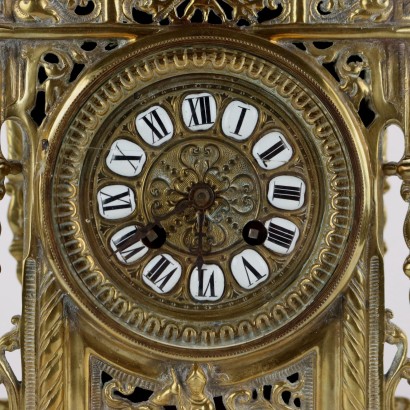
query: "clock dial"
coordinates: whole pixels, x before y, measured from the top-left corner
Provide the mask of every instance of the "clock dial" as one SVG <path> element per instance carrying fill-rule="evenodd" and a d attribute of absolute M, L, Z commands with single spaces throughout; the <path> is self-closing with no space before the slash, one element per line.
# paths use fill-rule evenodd
<path fill-rule="evenodd" d="M 157 92 L 149 90 L 149 101 L 141 92 L 139 102 L 125 105 L 99 138 L 102 150 L 89 153 L 92 182 L 85 191 L 88 197 L 96 196 L 101 207 L 111 207 L 90 225 L 103 250 L 108 244 L 116 256 L 106 268 L 128 278 L 136 289 L 149 294 L 152 299 L 184 309 L 216 309 L 245 301 L 254 290 L 262 291 L 267 284 L 275 288 L 274 293 L 285 288 L 285 283 L 298 275 L 294 268 L 300 261 L 300 249 L 307 246 L 310 233 L 307 229 L 319 216 L 313 211 L 319 207 L 319 198 L 312 195 L 312 190 L 318 190 L 320 182 L 309 145 L 280 107 L 272 107 L 268 100 L 240 84 L 233 87 L 223 78 L 217 81 L 195 79 L 185 76 L 177 87 L 162 85 Z M 126 160 L 118 173 L 113 171 L 112 160 L 117 154 L 118 148 L 133 152 L 131 164 Z M 126 227 L 118 226 L 116 220 L 120 215 Z"/>
<path fill-rule="evenodd" d="M 353 194 L 364 186 L 357 158 L 363 152 L 358 141 L 348 131 L 335 103 L 317 90 L 295 65 L 288 65 L 279 48 L 272 57 L 269 48 L 259 55 L 259 47 L 237 48 L 228 38 L 221 38 L 222 44 L 209 45 L 201 39 L 198 44 L 163 45 L 156 51 L 136 51 L 111 72 L 109 81 L 103 76 L 71 114 L 64 117 L 66 125 L 55 131 L 53 151 L 59 152 L 48 165 L 53 178 L 44 184 L 42 205 L 56 241 L 49 246 L 68 273 L 64 277 L 90 311 L 106 312 L 106 327 L 121 331 L 129 338 L 159 343 L 165 349 L 219 349 L 249 342 L 258 345 L 268 334 L 272 341 L 292 326 L 296 329 L 333 297 L 333 290 L 342 283 L 358 245 L 359 225 L 353 223 L 365 209 L 361 207 L 362 196 Z M 96 111 L 102 95 L 107 98 L 103 109 Z M 53 192 L 51 203 L 46 199 L 49 192 Z"/>

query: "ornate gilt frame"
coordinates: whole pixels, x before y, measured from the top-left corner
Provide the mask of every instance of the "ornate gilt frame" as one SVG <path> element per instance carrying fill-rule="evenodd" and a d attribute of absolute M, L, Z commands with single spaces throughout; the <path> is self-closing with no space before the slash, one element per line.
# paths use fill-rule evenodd
<path fill-rule="evenodd" d="M 0 154 L 0 198 L 8 191 L 11 196 L 9 219 L 15 237 L 10 250 L 18 262 L 17 274 L 23 284 L 23 303 L 21 315 L 13 318 L 14 329 L 0 339 L 0 383 L 5 385 L 9 398 L 8 403 L 0 403 L 0 409 L 158 409 L 167 404 L 179 405 L 178 409 L 190 409 L 201 403 L 206 407 L 216 397 L 221 397 L 227 409 L 297 409 L 301 399 L 305 409 L 410 409 L 410 401 L 394 396 L 400 379 L 410 380 L 410 362 L 407 356 L 407 337 L 391 322 L 392 313 L 384 309 L 383 232 L 384 221 L 382 196 L 385 188 L 385 176 L 396 175 L 402 179 L 402 198 L 410 204 L 410 102 L 408 91 L 410 87 L 409 43 L 410 2 L 406 0 L 190 0 L 2 0 L 0 4 L 0 88 L 1 123 L 7 123 L 9 154 Z M 36 229 L 39 225 L 37 179 L 43 172 L 42 154 L 48 150 L 48 133 L 53 125 L 47 121 L 70 97 L 75 98 L 80 83 L 91 80 L 86 75 L 103 67 L 102 60 L 111 54 L 115 56 L 144 39 L 166 32 L 167 36 L 201 27 L 209 36 L 215 24 L 220 25 L 239 43 L 244 32 L 267 44 L 271 43 L 321 72 L 330 92 L 337 94 L 346 106 L 346 114 L 353 113 L 351 126 L 359 128 L 366 141 L 368 156 L 363 156 L 372 178 L 372 198 L 365 204 L 371 212 L 371 221 L 362 221 L 368 228 L 368 239 L 349 281 L 334 302 L 304 330 L 305 340 L 288 350 L 284 341 L 277 348 L 275 359 L 262 364 L 263 354 L 253 352 L 248 359 L 255 362 L 252 380 L 227 379 L 216 360 L 185 362 L 169 368 L 154 369 L 151 379 L 139 377 L 139 368 L 152 366 L 151 353 L 140 349 L 138 366 L 126 357 L 127 340 L 101 341 L 98 352 L 91 347 L 94 329 L 77 333 L 88 325 L 88 318 L 79 314 L 75 299 L 62 290 L 41 247 L 44 242 Z M 383 163 L 381 153 L 386 126 L 393 123 L 400 125 L 405 134 L 405 154 L 399 163 Z M 23 381 L 17 380 L 4 353 L 22 348 Z M 397 346 L 397 354 L 387 373 L 382 372 L 384 342 Z M 126 399 L 137 387 L 155 392 L 146 403 L 136 405 Z M 410 211 L 403 226 L 406 243 L 410 249 Z M 404 273 L 410 278 L 410 254 L 404 264 Z M 119 356 L 118 362 L 129 366 L 115 366 L 112 357 Z M 233 375 L 242 364 L 232 362 Z M 269 399 L 262 388 L 271 385 Z M 297 381 L 288 377 L 298 373 Z M 102 384 L 104 373 L 110 377 Z M 112 359 L 105 361 L 102 352 Z"/>

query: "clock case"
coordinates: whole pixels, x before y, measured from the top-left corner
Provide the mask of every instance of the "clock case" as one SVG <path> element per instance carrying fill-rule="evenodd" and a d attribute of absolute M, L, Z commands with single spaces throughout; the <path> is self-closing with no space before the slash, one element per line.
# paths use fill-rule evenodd
<path fill-rule="evenodd" d="M 170 27 L 137 24 L 122 25 L 123 2 L 116 2 L 114 7 L 106 5 L 99 22 L 65 21 L 59 11 L 38 5 L 40 13 L 19 14 L 21 2 L 3 7 L 5 24 L 16 25 L 16 34 L 10 35 L 2 45 L 2 53 L 10 62 L 2 67 L 4 90 L 2 97 L 3 119 L 7 125 L 10 159 L 1 158 L 5 175 L 9 174 L 9 190 L 12 195 L 10 218 L 15 236 L 12 251 L 20 263 L 18 268 L 23 282 L 23 307 L 21 319 L 15 317 L 16 328 L 1 339 L 0 376 L 8 391 L 10 408 L 92 408 L 161 408 L 166 405 L 181 408 L 327 408 L 388 409 L 406 405 L 404 400 L 394 398 L 395 386 L 407 370 L 405 335 L 390 321 L 391 315 L 384 312 L 383 287 L 382 195 L 384 188 L 383 172 L 406 177 L 406 161 L 382 166 L 381 147 L 386 125 L 394 121 L 406 129 L 406 119 L 398 107 L 407 102 L 399 91 L 406 80 L 406 53 L 395 53 L 406 48 L 406 43 L 399 35 L 388 42 L 378 42 L 375 28 L 387 18 L 371 9 L 381 21 L 364 20 L 366 39 L 357 40 L 357 24 L 347 18 L 320 27 L 320 42 L 316 41 L 314 14 L 308 13 L 300 23 L 295 9 L 278 25 L 260 25 L 248 14 L 251 26 L 245 31 L 230 23 L 223 28 L 189 22 L 193 17 L 187 8 L 185 25 L 175 24 L 175 9 L 148 9 L 154 19 L 169 18 Z M 298 323 L 255 342 L 218 349 L 186 349 L 167 346 L 147 337 L 135 337 L 112 321 L 95 301 L 79 293 L 64 264 L 59 263 L 61 250 L 53 237 L 46 199 L 53 177 L 51 163 L 57 159 L 56 129 L 64 125 L 87 96 L 141 50 L 166 50 L 179 43 L 186 47 L 211 43 L 262 56 L 268 52 L 277 53 L 278 63 L 295 76 L 329 109 L 337 127 L 350 134 L 356 151 L 356 161 L 352 165 L 356 178 L 362 182 L 356 186 L 358 200 L 356 244 L 347 250 L 343 266 L 307 309 L 302 309 Z M 3 353 L 22 347 L 23 381 L 17 381 Z M 382 371 L 384 340 L 399 347 L 395 360 L 386 376 Z M 203 4 L 194 4 L 206 20 L 210 11 Z M 340 39 L 340 24 L 347 30 L 347 38 Z M 40 38 L 44 35 L 47 39 L 56 38 L 55 46 Z M 392 79 L 390 90 L 382 80 L 387 78 Z M 26 33 L 37 33 L 34 40 L 28 40 Z M 217 7 L 212 13 L 225 16 Z M 399 73 L 397 60 L 403 64 Z"/>

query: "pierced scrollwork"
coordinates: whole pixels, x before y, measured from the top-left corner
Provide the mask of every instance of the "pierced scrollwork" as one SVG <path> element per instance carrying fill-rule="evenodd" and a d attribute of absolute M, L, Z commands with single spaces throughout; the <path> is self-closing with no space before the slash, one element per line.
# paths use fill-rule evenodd
<path fill-rule="evenodd" d="M 394 409 L 397 410 L 410 410 L 410 399 L 402 397 L 396 397 L 395 401 L 395 405 Z"/>
<path fill-rule="evenodd" d="M 362 0 L 313 0 L 310 4 L 310 21 L 317 23 L 326 23 L 335 21 L 349 23 L 354 23 L 359 21 L 364 22 L 384 22 L 390 19 L 393 9 L 394 0 L 372 0 L 368 1 Z"/>
<path fill-rule="evenodd" d="M 129 22 L 168 24 L 176 22 L 197 22 L 222 23 L 230 23 L 240 25 L 250 25 L 260 23 L 284 23 L 288 22 L 292 3 L 288 0 L 251 0 L 246 2 L 229 0 L 192 0 L 188 2 L 181 0 L 162 0 L 158 1 L 146 0 L 125 0 L 122 4 L 122 10 L 124 19 Z"/>
<path fill-rule="evenodd" d="M 36 78 L 32 80 L 36 89 L 35 98 L 31 107 L 31 116 L 35 123 L 40 126 L 48 113 L 53 109 L 60 100 L 63 95 L 70 87 L 83 73 L 87 68 L 112 50 L 116 49 L 125 43 L 117 40 L 72 42 L 64 44 L 60 43 L 59 47 L 38 47 L 42 51 L 34 57 L 27 49 L 23 54 L 31 65 L 35 65 Z M 33 61 L 37 57 L 37 63 Z"/>
<path fill-rule="evenodd" d="M 1 148 L 0 150 L 0 200 L 3 199 L 6 192 L 5 183 L 5 177 L 11 174 L 16 175 L 22 172 L 22 166 L 20 162 L 12 160 L 10 161 L 5 158 L 1 152 Z"/>
<path fill-rule="evenodd" d="M 310 410 L 314 408 L 312 391 L 313 371 L 313 355 L 309 354 L 306 358 L 290 367 L 242 384 L 229 387 L 229 375 L 219 373 L 211 366 L 205 366 L 197 364 L 173 367 L 161 377 L 156 387 L 149 385 L 145 386 L 141 380 L 133 381 L 127 376 L 115 370 L 109 370 L 106 364 L 102 364 L 103 370 L 110 372 L 101 374 L 102 387 L 101 398 L 106 407 L 110 409 L 161 410 L 166 406 L 174 406 L 179 410 L 190 410 L 194 409 L 211 410 L 222 408 L 229 410 L 292 410 L 303 409 Z M 102 405 L 95 400 L 95 406 Z M 99 365 L 94 362 L 94 368 Z M 95 388 L 101 388 L 99 383 Z"/>
<path fill-rule="evenodd" d="M 372 91 L 372 81 L 371 66 L 369 61 L 369 57 L 360 44 L 355 46 L 342 42 L 335 43 L 329 42 L 305 42 L 303 43 L 295 43 L 295 46 L 312 56 L 328 71 L 339 84 L 340 89 L 350 100 L 366 127 L 370 126 L 377 115 L 373 108 Z"/>
<path fill-rule="evenodd" d="M 162 406 L 171 405 L 176 405 L 179 410 L 189 410 L 195 408 L 200 408 L 204 410 L 214 410 L 215 408 L 212 397 L 206 390 L 206 386 L 208 382 L 208 378 L 204 371 L 198 364 L 194 364 L 183 382 L 180 381 L 175 370 L 171 368 L 170 374 L 163 388 L 156 392 L 145 402 L 134 405 L 130 404 L 125 400 L 115 396 L 115 390 L 124 395 L 129 395 L 134 390 L 133 386 L 129 384 L 125 386 L 115 380 L 108 382 L 104 387 L 104 391 L 103 395 L 106 403 L 112 408 L 121 409 L 156 410 L 161 410 Z"/>
<path fill-rule="evenodd" d="M 248 410 L 292 410 L 299 409 L 304 398 L 303 390 L 304 384 L 304 378 L 297 376 L 297 380 L 293 384 L 290 380 L 280 381 L 275 384 L 268 389 L 264 386 L 255 389 L 241 390 L 230 394 L 226 400 L 226 406 L 227 410 L 247 409 Z"/>
<path fill-rule="evenodd" d="M 12 321 L 15 327 L 9 332 L 0 338 L 0 384 L 4 384 L 9 400 L 9 410 L 20 410 L 20 396 L 21 384 L 17 379 L 5 356 L 5 352 L 12 352 L 20 348 L 20 316 L 13 316 Z"/>
<path fill-rule="evenodd" d="M 407 352 L 408 348 L 407 343 L 407 337 L 403 331 L 396 325 L 392 322 L 393 314 L 390 310 L 386 310 L 385 317 L 385 339 L 386 343 L 397 346 L 397 351 L 389 370 L 388 371 L 385 376 L 385 391 L 386 409 L 391 410 L 396 409 L 395 404 L 396 401 L 395 394 L 399 382 L 403 379 L 407 380 L 410 384 L 410 360 L 407 356 Z"/>
<path fill-rule="evenodd" d="M 386 176 L 397 176 L 402 179 L 403 182 L 401 188 L 401 195 L 404 201 L 410 204 L 410 161 L 409 157 L 406 156 L 397 163 L 392 163 L 394 162 L 384 164 L 384 172 Z M 407 246 L 410 250 L 410 205 L 405 218 L 403 230 L 404 238 Z M 410 255 L 408 255 L 404 263 L 403 268 L 404 273 L 410 278 Z"/>
<path fill-rule="evenodd" d="M 102 5 L 100 0 L 19 0 L 15 2 L 13 10 L 15 19 L 22 22 L 48 22 L 49 24 L 62 23 L 73 23 L 98 22 L 102 20 Z"/>

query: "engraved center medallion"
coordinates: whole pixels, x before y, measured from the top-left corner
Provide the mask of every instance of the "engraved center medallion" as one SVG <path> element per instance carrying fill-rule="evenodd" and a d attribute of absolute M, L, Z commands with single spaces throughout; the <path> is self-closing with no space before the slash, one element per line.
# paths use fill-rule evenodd
<path fill-rule="evenodd" d="M 161 154 L 151 168 L 145 181 L 144 190 L 146 220 L 151 220 L 162 217 L 171 211 L 183 199 L 191 200 L 191 205 L 182 213 L 164 221 L 163 225 L 168 235 L 167 240 L 169 245 L 185 253 L 195 252 L 198 246 L 195 225 L 198 210 L 204 211 L 205 223 L 203 250 L 208 254 L 224 252 L 228 248 L 242 240 L 241 231 L 246 222 L 253 219 L 258 215 L 261 190 L 255 170 L 246 155 L 227 142 L 211 143 L 207 138 L 198 138 L 190 141 L 178 143 Z"/>

